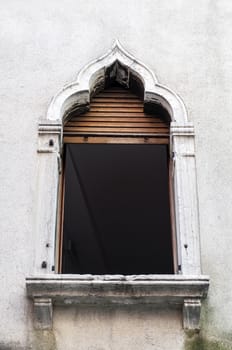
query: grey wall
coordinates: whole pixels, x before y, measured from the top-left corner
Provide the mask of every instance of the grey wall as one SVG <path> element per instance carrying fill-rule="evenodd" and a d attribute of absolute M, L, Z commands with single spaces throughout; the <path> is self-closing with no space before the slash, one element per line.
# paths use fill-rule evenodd
<path fill-rule="evenodd" d="M 161 83 L 175 90 L 185 102 L 190 118 L 194 123 L 196 132 L 197 166 L 200 212 L 202 265 L 204 273 L 211 276 L 210 292 L 202 314 L 202 336 L 210 341 L 218 340 L 232 349 L 232 298 L 231 289 L 232 279 L 231 232 L 232 222 L 231 209 L 232 203 L 231 178 L 231 142 L 230 131 L 232 127 L 231 109 L 232 73 L 232 28 L 231 24 L 232 4 L 230 0 L 162 0 L 120 0 L 116 1 L 108 0 L 69 0 L 63 1 L 47 0 L 33 1 L 1 0 L 0 43 L 0 66 L 1 72 L 0 89 L 1 99 L 0 110 L 1 124 L 0 141 L 1 145 L 0 190 L 1 213 L 0 260 L 1 268 L 0 301 L 0 349 L 24 349 L 29 344 L 34 344 L 32 348 L 51 349 L 119 349 L 179 349 L 189 346 L 182 331 L 179 311 L 159 311 L 152 313 L 148 310 L 117 310 L 55 309 L 54 333 L 34 333 L 31 324 L 30 304 L 25 296 L 25 276 L 32 273 L 34 254 L 33 236 L 35 231 L 37 184 L 37 125 L 39 118 L 45 116 L 51 97 L 66 83 L 74 79 L 79 69 L 89 61 L 105 53 L 116 38 L 135 56 L 148 65 L 157 75 Z"/>

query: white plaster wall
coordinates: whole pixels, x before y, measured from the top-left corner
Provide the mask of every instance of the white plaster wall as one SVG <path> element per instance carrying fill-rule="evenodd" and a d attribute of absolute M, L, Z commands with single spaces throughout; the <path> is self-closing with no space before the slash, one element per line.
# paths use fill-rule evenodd
<path fill-rule="evenodd" d="M 138 305 L 140 306 L 114 307 L 98 307 L 94 306 L 90 307 L 64 308 L 57 309 L 55 317 L 54 328 L 54 332 L 59 350 L 66 349 L 75 350 L 78 343 L 78 350 L 119 350 L 129 350 L 127 349 L 139 350 L 143 349 L 150 350 L 156 349 L 157 350 L 178 350 L 182 348 L 184 337 L 182 327 L 181 312 L 177 310 L 158 309 L 154 307 L 150 306 Z M 67 318 L 71 321 L 67 323 Z"/>
<path fill-rule="evenodd" d="M 232 119 L 231 115 L 232 69 L 231 21 L 232 15 L 232 2 L 228 0 L 139 0 L 65 0 L 30 0 L 1 0 L 0 43 L 0 93 L 1 97 L 0 110 L 1 125 L 0 136 L 1 157 L 0 178 L 1 187 L 0 196 L 1 233 L 0 238 L 0 292 L 1 296 L 0 311 L 0 349 L 15 349 L 25 348 L 34 336 L 31 327 L 30 304 L 25 297 L 25 277 L 33 271 L 35 245 L 34 240 L 37 192 L 37 125 L 39 118 L 45 116 L 51 98 L 65 83 L 70 82 L 85 63 L 103 54 L 111 45 L 117 37 L 128 50 L 154 70 L 161 82 L 176 91 L 183 98 L 196 129 L 197 166 L 200 210 L 202 264 L 204 273 L 211 275 L 211 285 L 209 295 L 203 315 L 203 333 L 213 338 L 222 338 L 230 343 L 232 326 L 232 259 L 231 250 L 232 242 L 231 227 L 232 187 L 231 142 Z M 158 318 L 147 313 L 147 320 L 151 342 L 147 348 L 143 323 L 139 323 L 138 312 L 133 318 L 131 313 L 94 313 L 82 311 L 75 318 L 72 310 L 56 309 L 55 314 L 55 331 L 53 335 L 58 349 L 74 349 L 74 342 L 81 344 L 79 349 L 159 349 L 160 334 L 163 334 L 163 349 L 169 348 L 173 338 L 178 338 L 178 350 L 183 346 L 183 333 L 180 328 L 180 314 L 171 312 L 169 322 L 165 313 L 160 313 Z M 128 335 L 135 329 L 135 338 L 141 331 L 141 337 L 137 345 L 130 346 L 127 338 L 114 340 L 111 348 L 110 333 L 114 328 L 123 331 L 128 323 Z M 91 339 L 85 344 L 83 334 L 69 331 L 79 326 L 86 333 L 90 327 Z M 93 339 L 98 339 L 104 329 L 104 342 L 95 347 Z M 99 332 L 95 330 L 93 319 L 99 322 Z M 167 323 L 170 330 L 167 334 L 164 327 Z M 163 331 L 156 333 L 156 326 Z M 64 339 L 68 336 L 71 346 Z"/>

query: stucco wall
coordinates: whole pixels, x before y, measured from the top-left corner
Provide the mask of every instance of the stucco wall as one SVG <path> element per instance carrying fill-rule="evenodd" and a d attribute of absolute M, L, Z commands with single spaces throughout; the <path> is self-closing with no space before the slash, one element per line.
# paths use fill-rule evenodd
<path fill-rule="evenodd" d="M 190 118 L 194 123 L 196 132 L 197 166 L 201 235 L 201 249 L 203 273 L 211 275 L 211 284 L 209 294 L 202 314 L 202 336 L 212 340 L 222 340 L 229 348 L 232 343 L 231 333 L 232 327 L 232 258 L 230 248 L 232 244 L 231 228 L 232 224 L 231 158 L 230 149 L 232 144 L 230 133 L 232 126 L 231 110 L 232 70 L 232 28 L 231 24 L 232 4 L 229 0 L 175 0 L 171 1 L 141 0 L 101 0 L 33 1 L 1 0 L 0 63 L 1 74 L 0 87 L 1 101 L 0 108 L 1 124 L 0 141 L 1 145 L 0 190 L 1 216 L 0 254 L 1 274 L 0 291 L 1 295 L 0 312 L 0 349 L 23 349 L 32 344 L 33 350 L 38 343 L 42 349 L 111 349 L 180 349 L 186 346 L 184 333 L 181 327 L 180 311 L 157 311 L 132 309 L 128 310 L 114 309 L 107 310 L 82 308 L 78 309 L 55 309 L 54 333 L 34 333 L 31 323 L 31 305 L 25 296 L 25 277 L 33 272 L 35 249 L 34 238 L 36 218 L 38 157 L 37 152 L 37 127 L 39 118 L 44 117 L 51 98 L 65 83 L 72 81 L 83 65 L 106 52 L 117 37 L 126 48 L 150 67 L 156 73 L 160 82 L 176 91 L 185 102 Z"/>

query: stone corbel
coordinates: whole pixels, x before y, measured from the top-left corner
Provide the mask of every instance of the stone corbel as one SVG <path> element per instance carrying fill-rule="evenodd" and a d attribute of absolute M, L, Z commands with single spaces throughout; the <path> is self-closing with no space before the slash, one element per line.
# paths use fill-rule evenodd
<path fill-rule="evenodd" d="M 199 330 L 200 328 L 200 322 L 201 304 L 201 300 L 199 299 L 186 299 L 184 300 L 183 309 L 183 328 L 187 330 Z"/>
<path fill-rule="evenodd" d="M 53 309 L 52 303 L 52 299 L 50 298 L 34 298 L 34 306 L 33 304 L 34 310 L 34 325 L 35 329 L 42 330 L 47 330 L 52 329 Z"/>

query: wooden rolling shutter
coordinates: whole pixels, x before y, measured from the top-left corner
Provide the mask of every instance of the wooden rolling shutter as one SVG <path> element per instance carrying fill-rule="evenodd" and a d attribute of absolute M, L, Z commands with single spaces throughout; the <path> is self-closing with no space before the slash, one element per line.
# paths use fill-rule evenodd
<path fill-rule="evenodd" d="M 73 113 L 71 117 L 64 127 L 64 143 L 71 143 L 138 143 L 169 144 L 169 123 L 165 122 L 159 115 L 145 114 L 143 106 L 143 102 L 134 94 L 130 91 L 120 87 L 112 87 L 101 92 L 92 98 L 89 111 L 84 114 L 78 114 Z"/>

